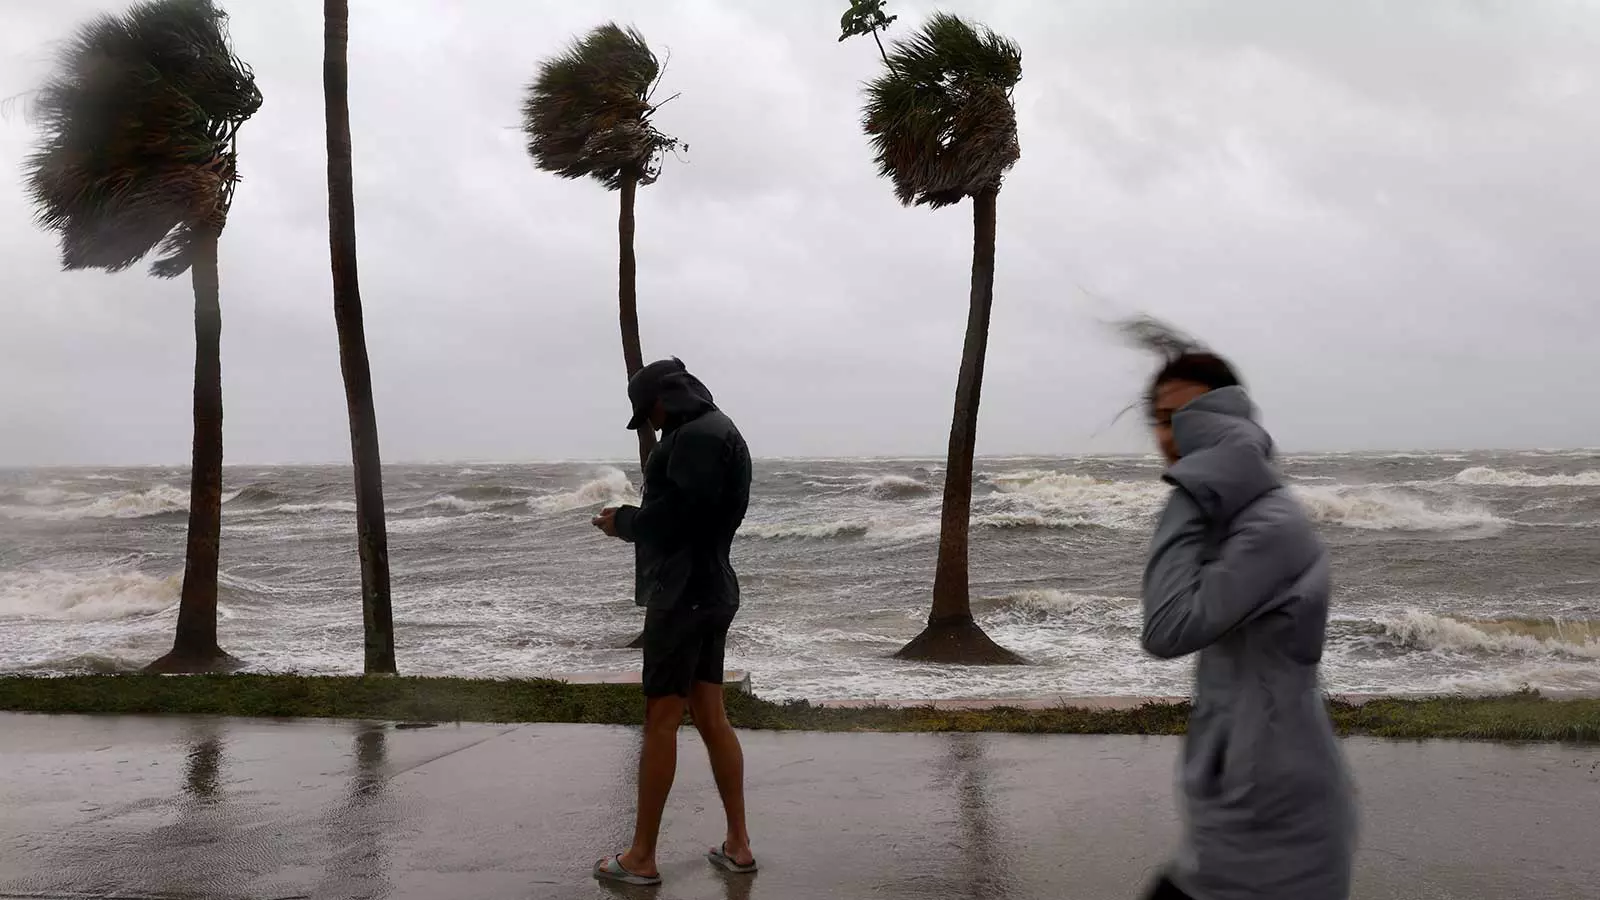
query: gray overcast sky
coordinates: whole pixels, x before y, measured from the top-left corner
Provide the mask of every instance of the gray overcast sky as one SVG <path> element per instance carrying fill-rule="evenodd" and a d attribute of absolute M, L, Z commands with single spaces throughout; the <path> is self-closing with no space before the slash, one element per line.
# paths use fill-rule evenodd
<path fill-rule="evenodd" d="M 1107 426 L 1138 391 L 1150 362 L 1112 341 L 1098 322 L 1133 311 L 1153 312 L 1196 333 L 1236 360 L 1286 449 L 1600 446 L 1600 393 L 1596 154 L 1600 147 L 1600 4 L 1552 0 L 1163 2 L 999 0 L 944 3 L 1019 40 L 1026 74 L 1016 95 L 1024 154 L 1001 194 L 996 300 L 979 453 L 1106 452 L 1145 448 L 1135 418 Z M 870 41 L 834 42 L 843 0 L 615 0 L 603 4 L 520 0 L 354 0 L 352 12 L 352 100 L 362 285 L 386 460 L 624 458 L 631 452 L 615 308 L 615 193 L 534 170 L 517 129 L 519 97 L 537 62 L 607 16 L 638 25 L 669 64 L 660 123 L 691 146 L 638 201 L 640 304 L 646 357 L 677 354 L 710 385 L 760 455 L 943 454 L 966 311 L 971 208 L 902 209 L 875 173 L 858 124 L 861 85 L 881 65 Z M 231 463 L 348 460 L 348 435 L 330 310 L 321 95 L 321 4 L 311 0 L 232 0 L 236 49 L 256 69 L 266 106 L 241 132 L 244 177 L 222 248 L 227 458 Z M 33 226 L 19 171 L 34 134 L 15 113 L 0 123 L 0 464 L 182 462 L 188 459 L 193 307 L 188 282 L 58 271 L 55 242 Z M 0 96 L 36 86 L 58 41 L 104 0 L 0 0 Z M 897 1 L 899 35 L 934 7 Z"/>

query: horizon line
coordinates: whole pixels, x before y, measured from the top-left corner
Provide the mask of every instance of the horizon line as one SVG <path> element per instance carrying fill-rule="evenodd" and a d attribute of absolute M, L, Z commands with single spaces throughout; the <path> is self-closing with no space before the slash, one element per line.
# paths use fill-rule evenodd
<path fill-rule="evenodd" d="M 1277 458 L 1389 456 L 1400 454 L 1443 456 L 1467 454 L 1514 454 L 1569 455 L 1600 452 L 1600 447 L 1580 446 L 1576 447 L 1401 448 L 1325 450 L 1309 449 L 1274 454 Z M 630 466 L 637 464 L 637 456 L 614 457 L 596 456 L 510 459 L 462 458 L 412 459 L 383 462 L 385 467 L 464 466 L 580 465 L 584 464 Z M 781 455 L 752 457 L 756 462 L 871 462 L 944 463 L 949 460 L 943 455 L 885 454 L 830 455 Z M 974 461 L 1106 459 L 1146 459 L 1159 458 L 1155 452 L 990 453 L 974 455 Z M 38 469 L 187 469 L 192 463 L 183 462 L 82 463 L 0 463 L 0 471 Z M 350 467 L 354 464 L 347 460 L 295 461 L 294 460 L 225 462 L 224 468 L 302 467 L 307 468 Z"/>

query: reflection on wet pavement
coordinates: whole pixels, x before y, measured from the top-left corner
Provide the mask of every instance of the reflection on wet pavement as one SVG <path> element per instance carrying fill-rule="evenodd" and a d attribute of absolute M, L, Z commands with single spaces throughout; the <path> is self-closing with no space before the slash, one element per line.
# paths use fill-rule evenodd
<path fill-rule="evenodd" d="M 722 831 L 722 811 L 697 737 L 685 731 L 660 851 L 665 887 L 647 890 L 597 885 L 588 875 L 593 860 L 622 846 L 631 833 L 638 730 L 591 726 L 455 726 L 404 731 L 381 723 L 239 721 L 179 718 L 0 716 L 0 897 L 154 900 L 461 900 L 641 897 L 650 900 L 805 900 L 840 897 L 1096 900 L 1136 896 L 1176 841 L 1177 825 L 1171 792 L 1178 742 L 1163 738 L 745 733 L 752 831 L 764 871 L 754 878 L 722 874 L 703 859 Z M 1365 822 L 1356 894 L 1365 900 L 1485 900 L 1504 897 L 1589 898 L 1600 877 L 1591 800 L 1600 790 L 1600 747 L 1347 741 L 1360 786 Z"/>

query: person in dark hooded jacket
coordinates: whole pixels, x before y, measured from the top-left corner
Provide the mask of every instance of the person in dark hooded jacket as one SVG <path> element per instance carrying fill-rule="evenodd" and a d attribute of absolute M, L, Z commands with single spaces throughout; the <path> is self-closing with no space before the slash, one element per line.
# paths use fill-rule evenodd
<path fill-rule="evenodd" d="M 752 470 L 748 447 L 731 419 L 715 406 L 710 391 L 675 358 L 652 363 L 631 377 L 627 392 L 634 412 L 628 428 L 652 427 L 663 434 L 646 463 L 640 505 L 605 509 L 593 520 L 596 528 L 635 545 L 636 603 L 646 608 L 642 680 L 646 701 L 646 723 L 640 763 L 636 828 L 630 849 L 597 862 L 594 873 L 600 879 L 638 885 L 660 884 L 656 848 L 663 811 L 675 775 L 677 733 L 687 706 L 706 747 L 728 823 L 724 842 L 706 855 L 714 865 L 744 875 L 757 870 L 745 821 L 742 748 L 723 707 L 725 637 L 741 602 L 738 581 L 730 560 L 731 543 L 747 511 Z"/>
<path fill-rule="evenodd" d="M 1199 654 L 1182 770 L 1185 829 L 1183 849 L 1174 865 L 1148 896 L 1153 900 L 1347 900 L 1357 831 L 1353 787 L 1323 699 L 1319 677 L 1331 591 L 1327 550 L 1270 462 L 1272 440 L 1255 419 L 1253 406 L 1229 364 L 1213 354 L 1191 350 L 1172 357 L 1151 384 L 1147 405 L 1173 490 L 1153 537 L 1143 587 L 1143 647 L 1158 658 Z"/>

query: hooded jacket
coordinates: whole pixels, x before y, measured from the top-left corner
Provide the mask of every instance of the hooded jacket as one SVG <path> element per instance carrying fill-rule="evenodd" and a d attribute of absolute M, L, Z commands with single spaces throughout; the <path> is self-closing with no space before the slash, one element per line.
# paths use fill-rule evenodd
<path fill-rule="evenodd" d="M 1185 816 L 1185 844 L 1170 878 L 1196 900 L 1344 900 L 1349 896 L 1356 821 L 1351 783 L 1324 704 L 1318 679 L 1331 591 L 1327 553 L 1303 510 L 1286 491 L 1270 462 L 1271 438 L 1253 419 L 1251 402 L 1241 387 L 1230 387 L 1206 393 L 1175 414 L 1172 427 L 1181 457 L 1164 476 L 1175 488 L 1154 535 L 1144 580 L 1144 648 L 1162 659 L 1200 653 L 1182 769 Z"/>
<path fill-rule="evenodd" d="M 732 420 L 716 407 L 709 389 L 679 364 L 662 378 L 656 394 L 668 414 L 662 437 L 646 462 L 640 505 L 619 507 L 615 521 L 618 536 L 636 546 L 636 604 L 653 609 L 672 609 L 680 606 L 737 608 L 740 598 L 738 581 L 730 560 L 731 542 L 746 513 L 753 468 L 747 446 Z"/>

